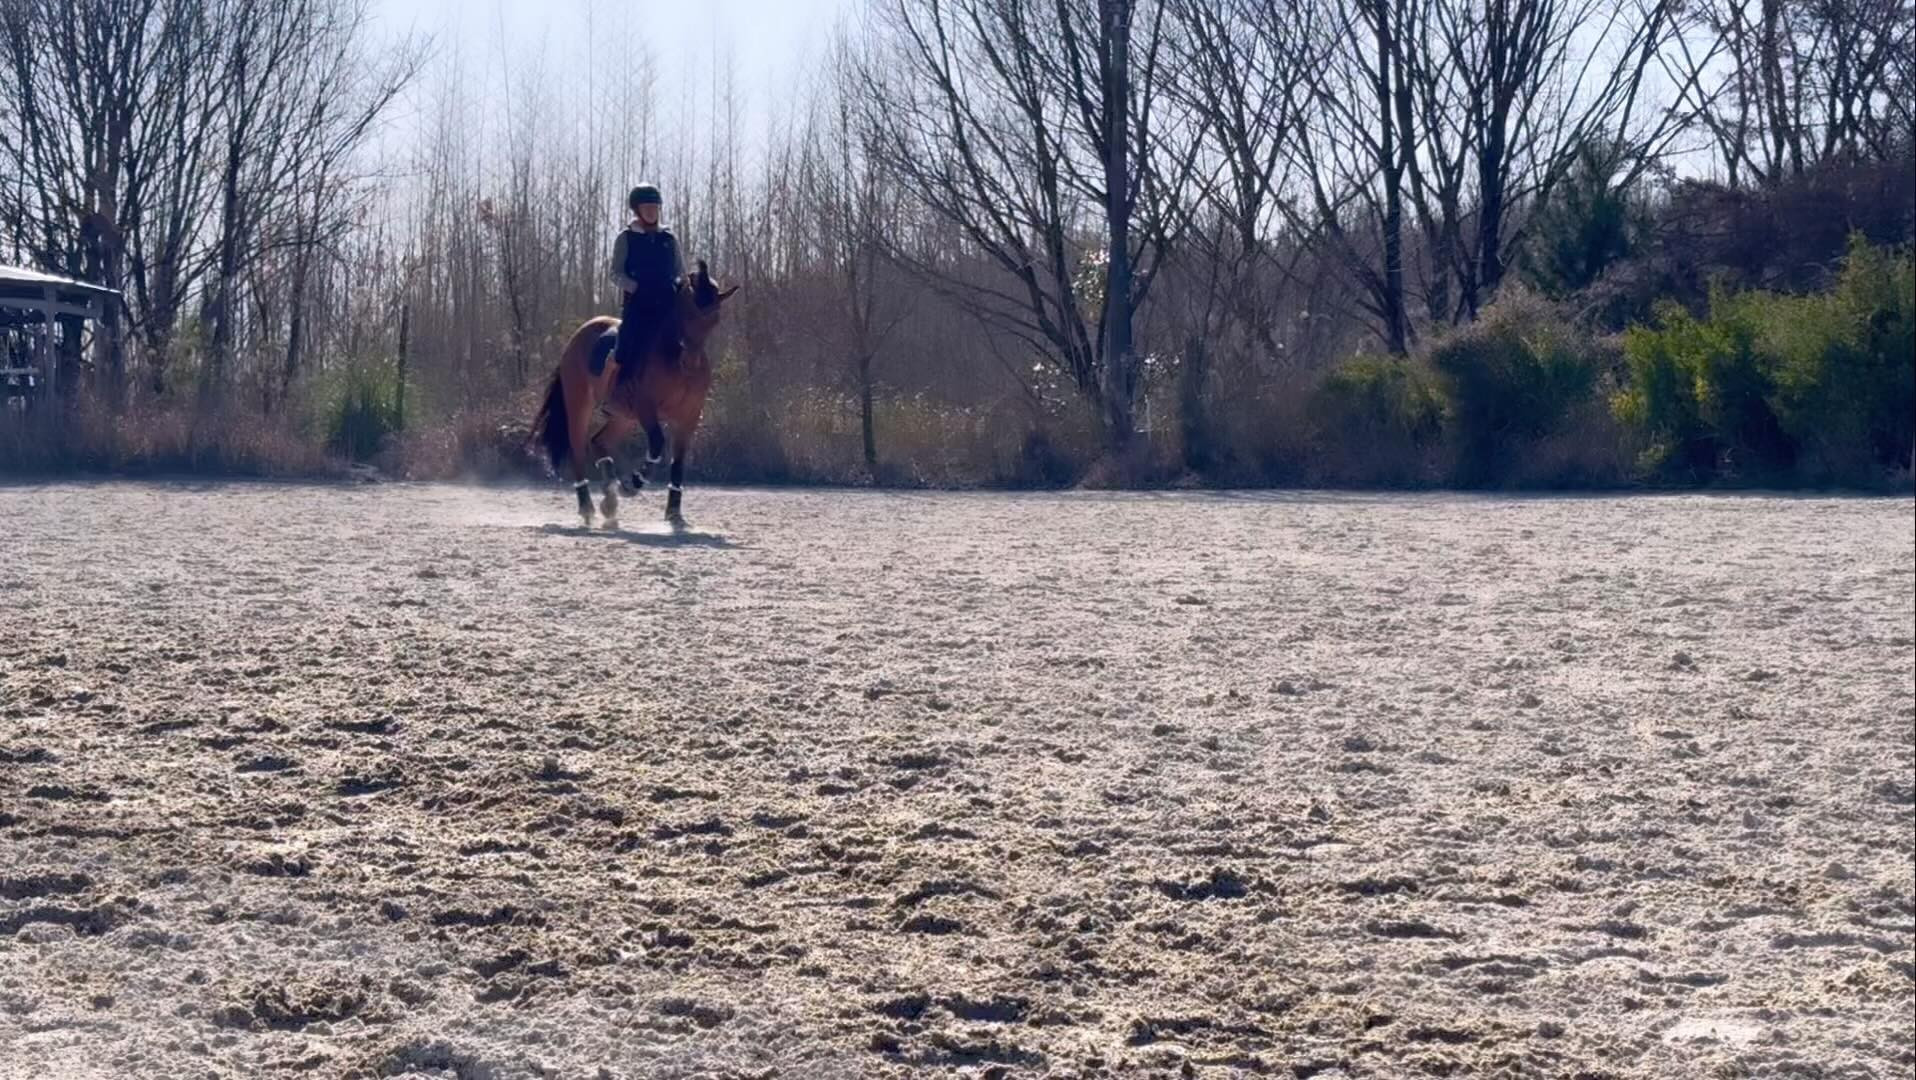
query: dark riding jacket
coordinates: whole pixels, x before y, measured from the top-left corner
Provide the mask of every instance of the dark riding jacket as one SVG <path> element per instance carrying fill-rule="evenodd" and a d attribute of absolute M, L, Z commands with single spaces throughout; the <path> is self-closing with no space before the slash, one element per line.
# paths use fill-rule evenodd
<path fill-rule="evenodd" d="M 615 242 L 610 267 L 612 277 L 630 299 L 660 303 L 666 298 L 675 295 L 683 278 L 683 265 L 676 241 L 669 230 L 662 227 L 646 231 L 634 223 L 621 232 Z"/>
<path fill-rule="evenodd" d="M 635 221 L 620 233 L 615 243 L 610 268 L 612 277 L 624 291 L 616 350 L 621 380 L 636 376 L 653 346 L 658 345 L 669 358 L 676 359 L 681 350 L 677 314 L 677 293 L 684 276 L 679 249 L 670 231 L 664 228 L 644 229 Z"/>

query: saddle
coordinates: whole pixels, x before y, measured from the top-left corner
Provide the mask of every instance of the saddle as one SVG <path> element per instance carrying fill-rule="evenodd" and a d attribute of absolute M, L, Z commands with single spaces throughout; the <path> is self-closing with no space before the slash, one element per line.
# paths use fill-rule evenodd
<path fill-rule="evenodd" d="M 593 342 L 589 355 L 589 370 L 594 377 L 602 375 L 609 358 L 617 351 L 621 327 L 607 329 Z M 680 338 L 675 340 L 655 341 L 649 353 L 655 350 L 667 363 L 676 364 L 684 350 L 684 340 Z M 622 381 L 641 370 L 643 362 L 621 369 L 618 378 Z M 675 319 L 668 325 L 676 325 Z"/>
<path fill-rule="evenodd" d="M 603 374 L 609 358 L 616 352 L 619 335 L 618 329 L 608 329 L 592 344 L 588 361 L 590 373 L 595 377 Z M 661 344 L 657 351 L 669 363 L 675 363 L 683 351 L 683 342 Z M 621 380 L 640 369 L 638 364 L 620 372 Z"/>
<path fill-rule="evenodd" d="M 618 329 L 608 329 L 592 344 L 589 354 L 589 371 L 595 377 L 603 374 L 608 359 L 616 350 L 618 338 Z"/>

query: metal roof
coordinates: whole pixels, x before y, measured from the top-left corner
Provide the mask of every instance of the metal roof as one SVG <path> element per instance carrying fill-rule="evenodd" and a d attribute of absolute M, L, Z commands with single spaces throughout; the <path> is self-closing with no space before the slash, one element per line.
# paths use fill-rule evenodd
<path fill-rule="evenodd" d="M 86 282 L 25 268 L 0 265 L 0 287 L 12 285 L 44 289 L 50 286 L 60 291 L 76 291 L 91 295 L 112 296 L 120 295 L 117 291 Z"/>

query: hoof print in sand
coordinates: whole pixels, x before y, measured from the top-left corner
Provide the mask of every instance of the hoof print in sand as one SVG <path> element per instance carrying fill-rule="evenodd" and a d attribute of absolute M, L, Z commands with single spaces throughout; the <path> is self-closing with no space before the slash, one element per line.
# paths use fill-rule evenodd
<path fill-rule="evenodd" d="M 309 980 L 256 982 L 240 989 L 212 1018 L 222 1026 L 260 1030 L 302 1030 L 321 1023 L 329 1024 L 356 1017 L 366 1022 L 383 1022 L 386 1018 L 379 991 L 370 978 L 331 975 Z"/>
<path fill-rule="evenodd" d="M 545 919 L 541 914 L 524 910 L 509 904 L 482 910 L 459 908 L 453 908 L 433 914 L 430 920 L 433 926 L 444 927 L 490 928 L 504 925 L 538 927 L 544 925 Z"/>
<path fill-rule="evenodd" d="M 94 879 L 83 873 L 45 873 L 16 877 L 0 875 L 0 899 L 17 901 L 39 899 L 51 896 L 66 896 L 84 892 L 94 885 Z"/>
<path fill-rule="evenodd" d="M 108 903 L 92 907 L 77 908 L 54 905 L 38 906 L 0 916 L 0 936 L 25 935 L 28 928 L 36 926 L 69 928 L 74 934 L 89 937 L 101 936 L 121 925 L 130 917 L 129 905 L 122 903 Z"/>
<path fill-rule="evenodd" d="M 1365 930 L 1376 936 L 1399 939 L 1429 939 L 1457 941 L 1465 937 L 1462 933 L 1442 929 L 1420 920 L 1390 921 L 1379 920 L 1366 923 Z"/>
<path fill-rule="evenodd" d="M 1249 895 L 1252 885 L 1235 872 L 1224 868 L 1213 868 L 1207 878 L 1191 883 L 1167 880 L 1161 880 L 1156 883 L 1157 890 L 1164 895 L 1178 901 L 1199 901 L 1215 899 L 1240 899 Z"/>
<path fill-rule="evenodd" d="M 373 795 L 404 786 L 406 782 L 403 776 L 395 774 L 350 774 L 340 779 L 336 787 L 337 794 L 344 797 L 355 797 Z"/>
<path fill-rule="evenodd" d="M 728 1006 L 711 1004 L 684 997 L 668 997 L 658 1001 L 657 1010 L 661 1016 L 689 1019 L 700 1028 L 709 1029 L 716 1027 L 735 1017 L 735 1011 Z"/>

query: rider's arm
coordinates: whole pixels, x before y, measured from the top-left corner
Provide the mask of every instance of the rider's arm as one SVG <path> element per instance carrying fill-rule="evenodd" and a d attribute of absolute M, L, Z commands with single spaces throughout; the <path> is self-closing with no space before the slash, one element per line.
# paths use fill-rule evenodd
<path fill-rule="evenodd" d="M 682 258 L 674 235 L 671 240 L 674 276 L 673 283 L 675 290 L 685 279 Z"/>
<path fill-rule="evenodd" d="M 629 231 L 621 229 L 614 245 L 609 268 L 611 280 L 627 293 L 633 292 L 637 287 L 637 283 L 625 273 L 626 259 Z"/>

